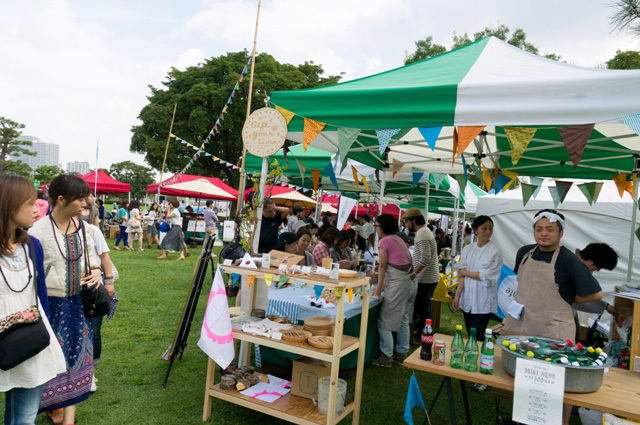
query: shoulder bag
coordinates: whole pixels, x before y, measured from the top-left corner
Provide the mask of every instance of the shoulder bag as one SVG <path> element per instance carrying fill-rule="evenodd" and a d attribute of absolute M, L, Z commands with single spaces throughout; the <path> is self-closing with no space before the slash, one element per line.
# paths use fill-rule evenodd
<path fill-rule="evenodd" d="M 29 238 L 29 250 L 34 269 L 33 276 L 33 281 L 35 289 L 35 304 L 28 309 L 24 311 L 14 313 L 0 320 L 0 368 L 5 371 L 13 368 L 36 355 L 50 345 L 50 335 L 43 321 L 39 310 L 37 306 L 38 292 L 37 277 L 37 271 L 32 243 Z M 17 292 L 10 287 L 5 278 L 5 282 L 13 292 Z M 27 282 L 27 286 L 32 282 Z"/>
<path fill-rule="evenodd" d="M 84 315 L 89 318 L 105 316 L 109 311 L 111 302 L 111 298 L 107 290 L 102 283 L 100 283 L 93 287 L 84 286 L 81 292 L 82 296 Z M 87 246 L 85 229 L 84 224 L 80 220 L 84 247 L 85 263 L 85 272 L 88 276 L 91 272 L 89 266 L 89 254 Z"/>
<path fill-rule="evenodd" d="M 228 259 L 235 260 L 243 258 L 245 254 L 245 252 L 242 246 L 242 242 L 240 236 L 237 236 L 223 248 L 220 253 L 220 257 L 224 259 Z"/>

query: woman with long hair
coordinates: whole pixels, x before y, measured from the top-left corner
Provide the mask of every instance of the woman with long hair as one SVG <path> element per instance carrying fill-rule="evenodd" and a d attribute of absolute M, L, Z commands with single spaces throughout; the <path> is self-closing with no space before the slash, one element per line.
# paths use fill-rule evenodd
<path fill-rule="evenodd" d="M 128 227 L 127 223 L 129 218 L 128 205 L 129 207 L 129 201 L 125 199 L 120 202 L 120 208 L 118 211 L 119 228 L 119 232 L 114 245 L 114 250 L 121 250 L 118 246 L 119 242 L 123 239 L 124 247 L 125 249 L 130 250 L 128 240 L 128 233 L 127 231 Z"/>
<path fill-rule="evenodd" d="M 378 248 L 379 262 L 379 273 L 378 284 L 374 292 L 373 296 L 379 299 L 382 303 L 378 318 L 379 343 L 381 354 L 379 358 L 374 360 L 373 364 L 385 367 L 391 367 L 394 361 L 403 362 L 406 357 L 410 344 L 409 313 L 413 304 L 417 290 L 418 284 L 413 274 L 412 257 L 405 243 L 396 234 L 399 230 L 397 221 L 391 214 L 382 214 L 376 218 L 375 230 L 379 238 Z M 396 343 L 394 349 L 393 332 L 397 332 Z"/>
<path fill-rule="evenodd" d="M 65 362 L 60 346 L 47 318 L 48 306 L 43 259 L 42 247 L 39 240 L 30 236 L 24 229 L 32 227 L 39 212 L 36 202 L 36 191 L 32 183 L 22 177 L 14 176 L 0 176 L 0 183 L 0 231 L 0 308 L 0 320 L 25 311 L 36 303 L 41 318 L 49 334 L 49 345 L 34 356 L 7 370 L 0 370 L 0 391 L 5 392 L 5 402 L 4 425 L 34 424 L 38 411 L 43 385 L 58 374 L 66 371 Z"/>
<path fill-rule="evenodd" d="M 133 200 L 130 204 L 128 209 L 129 213 L 129 218 L 127 232 L 129 232 L 129 250 L 133 251 L 134 250 L 133 246 L 136 233 L 138 236 L 138 251 L 143 252 L 143 234 L 142 223 L 143 217 L 140 212 L 139 208 L 141 203 L 137 200 Z"/>
<path fill-rule="evenodd" d="M 81 291 L 85 287 L 94 287 L 100 284 L 101 274 L 98 260 L 92 254 L 94 242 L 91 231 L 86 229 L 79 217 L 85 204 L 85 199 L 91 192 L 86 182 L 74 175 L 63 174 L 54 178 L 50 185 L 49 192 L 52 208 L 50 215 L 46 218 L 35 223 L 29 233 L 42 241 L 51 326 L 61 346 L 66 362 L 66 371 L 45 384 L 40 403 L 40 411 L 47 411 L 55 423 L 74 424 L 76 404 L 88 398 L 93 376 L 93 336 L 91 319 L 85 316 Z M 59 409 L 63 409 L 61 421 Z"/>
<path fill-rule="evenodd" d="M 171 227 L 161 244 L 161 248 L 163 251 L 157 258 L 161 260 L 165 260 L 169 251 L 174 252 L 179 252 L 180 254 L 178 260 L 185 260 L 182 231 L 182 221 L 181 214 L 178 208 L 181 203 L 175 198 L 170 200 L 170 205 L 166 211 L 166 219 Z"/>
<path fill-rule="evenodd" d="M 95 197 L 93 193 L 90 193 L 86 199 L 82 214 L 79 218 L 88 223 L 99 227 L 99 213 L 98 209 L 95 205 Z"/>
<path fill-rule="evenodd" d="M 161 220 L 162 216 L 159 212 L 158 204 L 155 201 L 150 207 L 145 218 L 147 222 L 147 228 L 148 240 L 147 249 L 151 248 L 154 242 L 157 246 L 159 250 L 160 244 L 158 237 L 159 232 L 157 226 L 156 228 L 156 223 Z"/>

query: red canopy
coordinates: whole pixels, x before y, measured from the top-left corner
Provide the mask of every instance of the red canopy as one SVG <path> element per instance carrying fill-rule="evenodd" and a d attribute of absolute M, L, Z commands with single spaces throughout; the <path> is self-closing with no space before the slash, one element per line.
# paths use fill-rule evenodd
<path fill-rule="evenodd" d="M 285 186 L 271 185 L 266 185 L 265 188 L 266 197 L 271 197 L 269 196 L 277 195 L 290 192 L 295 191 L 295 189 Z M 252 188 L 246 190 L 244 196 L 245 202 L 248 198 L 249 193 L 253 192 L 255 190 Z"/>
<path fill-rule="evenodd" d="M 181 174 L 176 180 L 171 182 L 171 184 L 190 181 L 198 179 L 205 179 L 222 189 L 228 193 L 237 197 L 239 191 L 224 183 L 220 178 L 185 174 Z M 223 199 L 227 200 L 227 198 L 222 198 L 205 195 L 196 192 L 192 192 L 181 190 L 175 190 L 163 186 L 160 193 L 164 195 L 169 195 L 185 197 L 215 199 Z M 159 184 L 155 183 L 147 186 L 146 192 L 152 194 L 157 193 Z M 162 183 L 167 182 L 174 178 L 172 177 L 167 179 Z"/>
<path fill-rule="evenodd" d="M 378 209 L 380 205 L 376 204 L 359 205 L 357 211 L 357 216 L 359 217 L 365 214 L 367 214 L 372 217 L 378 216 Z M 393 204 L 385 204 L 382 209 L 382 214 L 391 214 L 394 218 L 399 219 L 401 210 L 397 205 Z M 356 208 L 354 207 L 352 211 L 351 215 L 356 216 Z"/>
<path fill-rule="evenodd" d="M 90 172 L 85 175 L 77 175 L 89 184 L 91 191 L 99 194 L 130 193 L 130 184 L 117 181 L 111 177 L 105 172 L 102 170 L 97 170 L 97 190 L 95 190 L 96 184 L 96 172 Z"/>

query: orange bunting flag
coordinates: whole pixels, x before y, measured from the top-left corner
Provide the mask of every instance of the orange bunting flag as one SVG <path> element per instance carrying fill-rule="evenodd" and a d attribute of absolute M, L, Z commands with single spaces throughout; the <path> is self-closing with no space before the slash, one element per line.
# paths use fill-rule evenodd
<path fill-rule="evenodd" d="M 485 184 L 485 187 L 488 192 L 492 187 L 492 179 L 489 170 L 486 169 L 486 167 L 482 166 L 482 177 Z"/>
<path fill-rule="evenodd" d="M 454 166 L 456 154 L 458 147 L 459 142 L 458 137 L 458 132 L 456 127 L 454 127 L 453 138 L 452 160 L 452 167 Z"/>
<path fill-rule="evenodd" d="M 357 171 L 354 166 L 351 166 L 352 172 L 352 173 L 356 187 L 359 187 L 359 181 Z"/>
<path fill-rule="evenodd" d="M 250 288 L 251 288 L 252 284 L 254 283 L 255 277 L 254 275 L 248 275 L 247 278 L 247 287 Z"/>
<path fill-rule="evenodd" d="M 348 288 L 348 299 L 349 303 L 351 303 L 353 298 L 353 290 L 352 288 Z"/>
<path fill-rule="evenodd" d="M 396 175 L 404 165 L 404 163 L 394 158 L 390 167 L 390 169 L 392 172 L 392 178 L 395 178 Z"/>
<path fill-rule="evenodd" d="M 466 150 L 469 145 L 478 135 L 486 126 L 459 126 L 457 129 L 457 138 L 456 153 L 456 157 L 458 157 Z"/>
<path fill-rule="evenodd" d="M 285 119 L 287 124 L 289 124 L 295 114 L 292 112 L 281 107 L 276 105 L 276 110 L 280 112 L 283 116 Z"/>
<path fill-rule="evenodd" d="M 304 118 L 303 141 L 303 146 L 305 154 L 310 144 L 323 129 L 325 127 L 325 123 L 324 123 L 307 118 Z"/>
<path fill-rule="evenodd" d="M 366 191 L 367 195 L 369 194 L 369 190 L 366 178 L 367 177 L 363 175 L 362 178 L 362 183 Z"/>
<path fill-rule="evenodd" d="M 311 170 L 313 183 L 314 191 L 317 192 L 319 186 L 320 176 L 320 170 Z"/>
<path fill-rule="evenodd" d="M 622 198 L 625 191 L 627 191 L 633 198 L 633 182 L 627 181 L 625 172 L 617 175 L 612 177 L 612 178 L 615 183 L 619 193 L 620 197 Z"/>

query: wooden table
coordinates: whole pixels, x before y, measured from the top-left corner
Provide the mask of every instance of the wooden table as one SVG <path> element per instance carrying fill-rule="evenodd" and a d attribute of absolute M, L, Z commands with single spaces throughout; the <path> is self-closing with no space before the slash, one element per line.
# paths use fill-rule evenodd
<path fill-rule="evenodd" d="M 600 389 L 596 392 L 584 394 L 565 393 L 564 402 L 571 405 L 584 407 L 610 413 L 622 417 L 637 421 L 640 420 L 640 374 L 625 370 L 609 367 L 609 371 L 605 373 L 603 383 Z M 468 372 L 461 369 L 456 369 L 449 367 L 450 349 L 453 337 L 448 335 L 436 334 L 434 340 L 439 339 L 445 341 L 447 348 L 445 366 L 439 366 L 427 361 L 421 360 L 419 356 L 421 350 L 415 350 L 413 354 L 404 361 L 403 366 L 413 369 L 441 375 L 447 378 L 451 378 L 484 384 L 488 386 L 512 392 L 514 388 L 514 378 L 507 374 L 502 367 L 502 351 L 497 345 L 495 349 L 494 374 L 486 375 L 479 372 Z"/>

